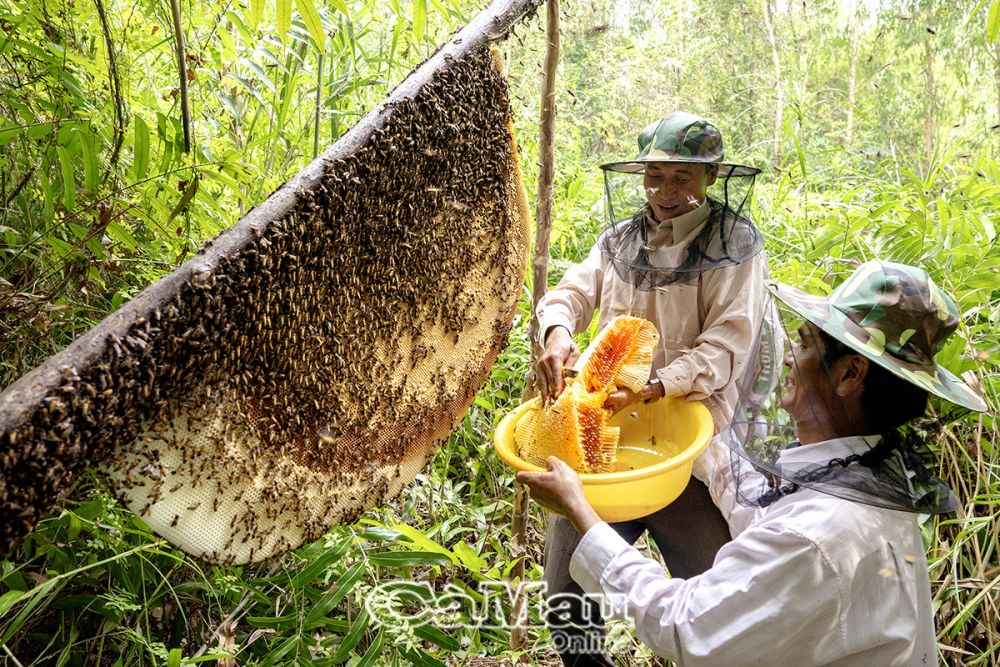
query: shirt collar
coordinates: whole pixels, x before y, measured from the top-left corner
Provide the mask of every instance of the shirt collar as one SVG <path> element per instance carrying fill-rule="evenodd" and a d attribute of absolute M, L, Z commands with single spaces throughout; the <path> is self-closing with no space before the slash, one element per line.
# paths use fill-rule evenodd
<path fill-rule="evenodd" d="M 662 233 L 668 230 L 672 231 L 671 245 L 675 245 L 705 223 L 709 215 L 709 206 L 707 197 L 701 205 L 691 211 L 662 222 L 657 222 L 648 204 L 643 212 L 646 221 L 652 228 L 656 238 L 662 238 Z"/>
<path fill-rule="evenodd" d="M 784 465 L 823 464 L 835 458 L 845 458 L 853 454 L 862 454 L 873 448 L 882 438 L 878 435 L 866 435 L 864 436 L 851 436 L 833 439 L 786 449 L 779 454 L 777 464 Z"/>

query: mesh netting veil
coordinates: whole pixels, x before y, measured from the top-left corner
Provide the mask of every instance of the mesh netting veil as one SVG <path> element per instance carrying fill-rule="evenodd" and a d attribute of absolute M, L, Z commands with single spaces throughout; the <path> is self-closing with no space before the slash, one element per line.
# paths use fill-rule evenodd
<path fill-rule="evenodd" d="M 717 184 L 707 199 L 708 219 L 691 239 L 679 239 L 677 244 L 653 244 L 659 224 L 652 215 L 644 190 L 642 173 L 628 173 L 604 169 L 606 227 L 599 240 L 601 250 L 621 279 L 641 290 L 649 290 L 692 281 L 703 271 L 741 264 L 756 255 L 763 247 L 761 235 L 750 217 L 749 204 L 755 174 L 732 176 L 733 167 L 722 165 Z"/>

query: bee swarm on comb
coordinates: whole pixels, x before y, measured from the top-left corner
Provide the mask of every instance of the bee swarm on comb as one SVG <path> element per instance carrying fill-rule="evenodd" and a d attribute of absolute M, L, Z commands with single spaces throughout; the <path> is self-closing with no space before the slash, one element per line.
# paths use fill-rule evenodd
<path fill-rule="evenodd" d="M 10 550 L 68 488 L 83 466 L 100 463 L 116 494 L 157 532 L 187 552 L 214 562 L 257 561 L 321 536 L 328 528 L 394 496 L 410 482 L 468 408 L 507 338 L 526 266 L 530 219 L 521 180 L 506 83 L 494 56 L 485 45 L 455 57 L 404 96 L 395 95 L 356 141 L 347 135 L 329 152 L 186 263 L 0 395 L 0 552 Z"/>

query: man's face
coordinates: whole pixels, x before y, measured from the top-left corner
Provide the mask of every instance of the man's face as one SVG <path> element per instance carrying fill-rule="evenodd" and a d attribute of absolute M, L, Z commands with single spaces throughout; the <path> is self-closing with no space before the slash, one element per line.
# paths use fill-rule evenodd
<path fill-rule="evenodd" d="M 799 428 L 805 423 L 821 422 L 836 409 L 837 398 L 833 380 L 823 358 L 825 347 L 819 335 L 819 328 L 807 321 L 798 330 L 797 341 L 793 339 L 789 350 L 784 359 L 784 363 L 789 369 L 785 379 L 785 393 L 780 402 Z"/>
<path fill-rule="evenodd" d="M 661 222 L 687 213 L 695 209 L 703 203 L 706 197 L 707 188 L 715 182 L 719 167 L 713 166 L 709 171 L 704 164 L 670 163 L 649 163 L 645 166 L 644 177 L 644 191 L 655 216 Z"/>

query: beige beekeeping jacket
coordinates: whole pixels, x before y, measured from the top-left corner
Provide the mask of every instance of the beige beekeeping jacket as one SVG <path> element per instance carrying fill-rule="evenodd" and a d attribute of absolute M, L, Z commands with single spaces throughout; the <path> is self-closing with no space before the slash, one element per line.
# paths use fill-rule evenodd
<path fill-rule="evenodd" d="M 662 382 L 667 397 L 682 396 L 703 402 L 711 411 L 717 430 L 729 422 L 736 404 L 738 379 L 743 376 L 748 350 L 758 331 L 765 301 L 766 260 L 763 251 L 739 265 L 704 271 L 688 284 L 678 284 L 642 291 L 619 277 L 596 243 L 583 262 L 572 267 L 555 288 L 547 293 L 537 306 L 542 345 L 549 328 L 560 325 L 575 334 L 589 327 L 596 309 L 600 311 L 599 324 L 601 328 L 618 315 L 632 315 L 649 319 L 660 333 L 660 344 L 654 355 L 651 377 L 657 377 Z M 695 210 L 659 224 L 647 215 L 651 244 L 657 248 L 649 253 L 651 265 L 680 266 L 689 244 L 701 231 L 708 218 L 709 206 L 707 201 Z"/>

